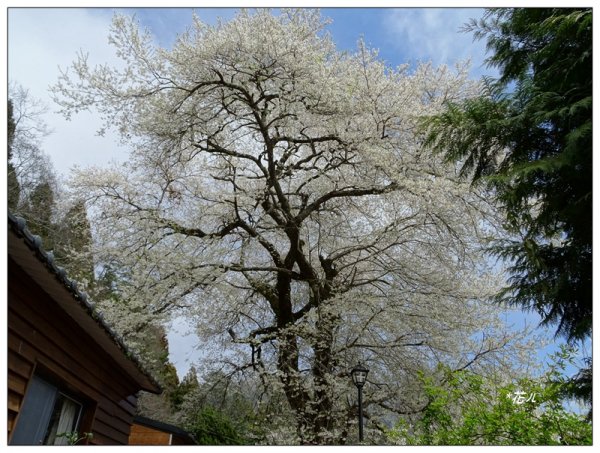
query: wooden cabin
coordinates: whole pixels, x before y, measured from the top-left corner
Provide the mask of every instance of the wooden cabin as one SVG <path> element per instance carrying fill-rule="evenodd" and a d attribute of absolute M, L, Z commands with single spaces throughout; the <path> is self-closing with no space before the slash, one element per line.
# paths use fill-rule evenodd
<path fill-rule="evenodd" d="M 53 261 L 53 257 L 42 248 L 41 240 L 29 232 L 24 221 L 9 214 L 8 243 L 8 307 L 7 311 L 8 345 L 7 357 L 8 369 L 8 443 L 14 445 L 50 444 L 65 445 L 79 439 L 78 444 L 110 445 L 127 444 L 136 411 L 137 393 L 141 390 L 160 394 L 161 388 L 115 333 L 95 310 L 91 302 Z"/>
<path fill-rule="evenodd" d="M 196 445 L 194 438 L 187 432 L 175 426 L 144 417 L 140 416 L 136 416 L 130 432 L 129 440 L 129 444 L 139 446 L 146 445 Z"/>

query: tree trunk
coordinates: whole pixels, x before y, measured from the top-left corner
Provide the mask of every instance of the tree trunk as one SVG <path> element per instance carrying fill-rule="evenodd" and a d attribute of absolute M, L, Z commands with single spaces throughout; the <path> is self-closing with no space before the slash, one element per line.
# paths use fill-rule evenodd
<path fill-rule="evenodd" d="M 319 313 L 319 318 L 316 325 L 317 331 L 317 338 L 313 347 L 314 351 L 313 376 L 314 382 L 314 395 L 312 405 L 314 415 L 312 428 L 315 441 L 318 445 L 328 444 L 332 444 L 334 440 L 329 433 L 333 428 L 334 419 L 333 412 L 334 397 L 332 393 L 332 388 L 330 379 L 333 371 L 334 363 L 332 352 L 334 333 L 336 325 L 336 319 L 330 315 Z"/>

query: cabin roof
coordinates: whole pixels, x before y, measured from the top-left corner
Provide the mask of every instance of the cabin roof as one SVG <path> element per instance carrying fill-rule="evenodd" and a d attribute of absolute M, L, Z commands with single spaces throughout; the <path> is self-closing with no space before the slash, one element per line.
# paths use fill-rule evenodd
<path fill-rule="evenodd" d="M 126 344 L 123 338 L 113 329 L 94 303 L 85 292 L 80 290 L 76 281 L 69 278 L 64 268 L 57 265 L 52 252 L 45 251 L 40 237 L 29 232 L 25 219 L 13 215 L 9 211 L 8 218 L 9 229 L 8 252 L 9 256 L 49 294 L 65 312 L 83 328 L 101 348 L 105 350 L 117 363 L 143 390 L 159 394 L 162 390 L 160 385 L 152 375 L 144 366 L 141 360 Z"/>

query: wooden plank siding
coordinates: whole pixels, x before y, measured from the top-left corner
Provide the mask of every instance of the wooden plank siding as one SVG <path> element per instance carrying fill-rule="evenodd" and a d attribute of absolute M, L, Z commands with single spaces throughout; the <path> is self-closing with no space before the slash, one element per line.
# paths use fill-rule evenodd
<path fill-rule="evenodd" d="M 177 426 L 166 423 L 139 415 L 135 417 L 130 433 L 129 444 L 132 445 L 197 445 L 196 441 L 190 433 Z"/>
<path fill-rule="evenodd" d="M 127 444 L 137 402 L 136 395 L 139 387 L 116 363 L 107 353 L 91 340 L 90 336 L 47 295 L 21 268 L 9 258 L 8 323 L 8 441 L 18 420 L 18 414 L 30 379 L 34 373 L 59 383 L 62 389 L 81 399 L 84 404 L 84 411 L 80 431 L 92 432 L 94 436 L 89 444 Z"/>
<path fill-rule="evenodd" d="M 153 428 L 134 423 L 132 427 L 129 442 L 130 445 L 171 445 L 172 434 Z"/>

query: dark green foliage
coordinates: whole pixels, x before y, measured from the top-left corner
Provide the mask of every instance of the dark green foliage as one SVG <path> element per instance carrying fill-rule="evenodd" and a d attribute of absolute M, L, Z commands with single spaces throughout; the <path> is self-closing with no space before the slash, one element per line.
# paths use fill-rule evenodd
<path fill-rule="evenodd" d="M 591 335 L 592 302 L 592 12 L 588 9 L 491 9 L 479 23 L 473 22 L 468 28 L 479 38 L 486 37 L 488 48 L 494 53 L 488 62 L 500 70 L 499 81 L 487 80 L 485 94 L 479 98 L 452 105 L 442 115 L 427 119 L 428 132 L 426 144 L 445 153 L 448 160 L 460 162 L 462 175 L 471 175 L 474 182 L 487 184 L 505 208 L 507 229 L 513 236 L 512 240 L 498 244 L 494 251 L 511 262 L 510 286 L 499 296 L 499 300 L 537 311 L 545 324 L 557 325 L 557 333 L 572 341 L 580 340 Z"/>
<path fill-rule="evenodd" d="M 461 166 L 461 174 L 472 178 L 473 182 L 485 184 L 505 209 L 505 226 L 511 237 L 496 244 L 492 251 L 509 263 L 509 285 L 496 297 L 499 302 L 535 311 L 541 316 L 543 324 L 556 326 L 556 333 L 573 343 L 591 337 L 592 325 L 592 9 L 509 8 L 489 10 L 480 22 L 472 21 L 466 29 L 474 32 L 477 39 L 487 38 L 487 47 L 493 54 L 487 62 L 501 71 L 499 80 L 485 80 L 485 91 L 481 97 L 450 105 L 443 114 L 424 120 L 427 131 L 425 143 Z M 591 404 L 591 366 L 580 372 L 571 388 L 571 395 Z"/>
<path fill-rule="evenodd" d="M 192 366 L 188 372 L 177 386 L 173 387 L 169 395 L 170 402 L 174 412 L 181 409 L 181 406 L 186 396 L 196 392 L 199 388 L 199 383 L 197 379 L 197 370 Z"/>
<path fill-rule="evenodd" d="M 81 201 L 74 204 L 68 211 L 66 215 L 61 221 L 56 223 L 53 227 L 55 250 L 55 257 L 64 267 L 68 269 L 71 276 L 76 280 L 81 281 L 85 280 L 91 282 L 95 280 L 94 271 L 94 264 L 91 252 L 92 241 L 91 228 L 87 216 L 85 204 Z"/>
<path fill-rule="evenodd" d="M 129 334 L 135 337 L 139 344 L 140 352 L 146 360 L 145 366 L 158 380 L 163 388 L 164 395 L 168 398 L 171 392 L 175 391 L 180 384 L 176 369 L 173 364 L 169 362 L 169 347 L 167 335 L 165 327 L 161 325 L 146 324 L 137 332 Z M 114 303 L 122 304 L 124 313 L 129 308 L 116 298 Z M 153 418 L 152 415 L 144 414 L 151 418 Z"/>
<path fill-rule="evenodd" d="M 7 157 L 8 161 L 7 168 L 7 197 L 8 209 L 12 212 L 14 212 L 18 205 L 20 193 L 20 186 L 16 174 L 15 169 L 11 161 L 12 157 L 12 148 L 15 136 L 16 126 L 13 114 L 13 108 L 12 101 L 8 100 L 7 124 Z"/>
<path fill-rule="evenodd" d="M 274 429 L 270 417 L 278 411 L 285 403 L 281 401 L 268 401 L 263 393 L 257 394 L 253 383 L 244 380 L 240 381 L 230 374 L 219 371 L 204 373 L 202 382 L 198 382 L 198 372 L 193 366 L 182 380 L 177 389 L 171 396 L 171 402 L 178 402 L 174 409 L 178 410 L 176 418 L 186 429 L 193 433 L 199 431 L 198 441 L 203 436 L 208 436 L 204 443 L 229 445 L 244 444 L 248 445 L 263 444 L 267 442 L 267 435 Z M 227 434 L 227 438 L 223 436 L 218 437 L 217 433 L 223 434 L 222 430 L 229 432 L 230 428 L 237 434 Z M 206 432 L 202 430 L 201 424 L 206 422 L 208 427 Z M 218 425 L 211 428 L 211 423 Z"/>
<path fill-rule="evenodd" d="M 119 281 L 122 277 L 119 271 L 109 264 L 105 264 L 96 275 L 94 285 L 90 290 L 94 299 L 99 301 L 106 300 L 110 300 L 117 303 L 120 299 L 120 296 L 118 286 Z"/>
<path fill-rule="evenodd" d="M 586 419 L 591 422 L 593 413 L 592 408 L 592 398 L 593 394 L 592 390 L 593 382 L 593 377 L 592 358 L 590 357 L 585 359 L 585 366 L 579 370 L 580 371 L 567 382 L 563 389 L 563 395 L 564 397 L 577 400 L 583 403 L 590 408 L 588 413 Z"/>
<path fill-rule="evenodd" d="M 186 427 L 189 432 L 193 434 L 199 445 L 244 445 L 248 441 L 242 437 L 232 422 L 225 414 L 210 406 L 205 406 L 198 411 L 191 419 Z"/>
<path fill-rule="evenodd" d="M 514 170 L 507 172 L 512 178 L 503 187 L 502 199 L 507 207 L 513 229 L 526 229 L 522 240 L 505 248 L 505 256 L 514 258 L 512 285 L 515 294 L 507 293 L 505 299 L 514 298 L 515 303 L 525 305 L 532 300 L 545 322 L 558 325 L 557 333 L 575 341 L 591 334 L 592 306 L 592 16 L 591 10 L 549 9 L 518 9 L 509 14 L 500 34 L 492 34 L 487 42 L 495 54 L 490 61 L 502 71 L 501 83 L 517 82 L 516 94 L 525 101 L 519 102 L 522 112 L 513 111 L 511 152 L 507 158 Z M 528 203 L 535 199 L 538 212 L 528 209 Z"/>
<path fill-rule="evenodd" d="M 40 236 L 43 242 L 43 246 L 46 251 L 54 251 L 55 243 L 54 225 L 52 217 L 55 207 L 55 195 L 53 187 L 49 180 L 43 180 L 37 184 L 24 201 L 23 206 L 19 209 L 19 214 L 23 216 L 27 221 L 28 227 L 32 233 Z"/>
<path fill-rule="evenodd" d="M 71 278 L 81 283 L 86 282 L 89 290 L 94 283 L 94 264 L 91 251 L 92 239 L 91 230 L 84 203 L 80 202 L 73 205 L 64 216 L 56 215 L 55 190 L 54 174 L 48 169 L 48 179 L 37 184 L 31 193 L 24 196 L 17 213 L 26 219 L 29 230 L 42 238 L 43 248 L 47 251 L 52 251 L 57 264 L 65 268 Z"/>
<path fill-rule="evenodd" d="M 12 159 L 12 145 L 14 140 L 16 128 L 16 124 L 14 118 L 12 101 L 9 98 L 7 108 L 7 133 L 8 155 L 8 160 Z"/>
<path fill-rule="evenodd" d="M 138 341 L 141 355 L 145 358 L 145 366 L 161 384 L 163 392 L 158 395 L 142 392 L 139 397 L 137 409 L 138 414 L 158 421 L 180 425 L 174 416 L 175 408 L 173 403 L 174 395 L 178 393 L 181 384 L 178 377 L 176 368 L 169 360 L 169 347 L 165 327 L 156 325 L 144 324 L 143 328 L 133 334 Z M 111 293 L 110 286 L 104 288 L 103 292 L 110 297 L 112 303 L 121 305 L 124 314 L 129 308 L 116 293 Z"/>

